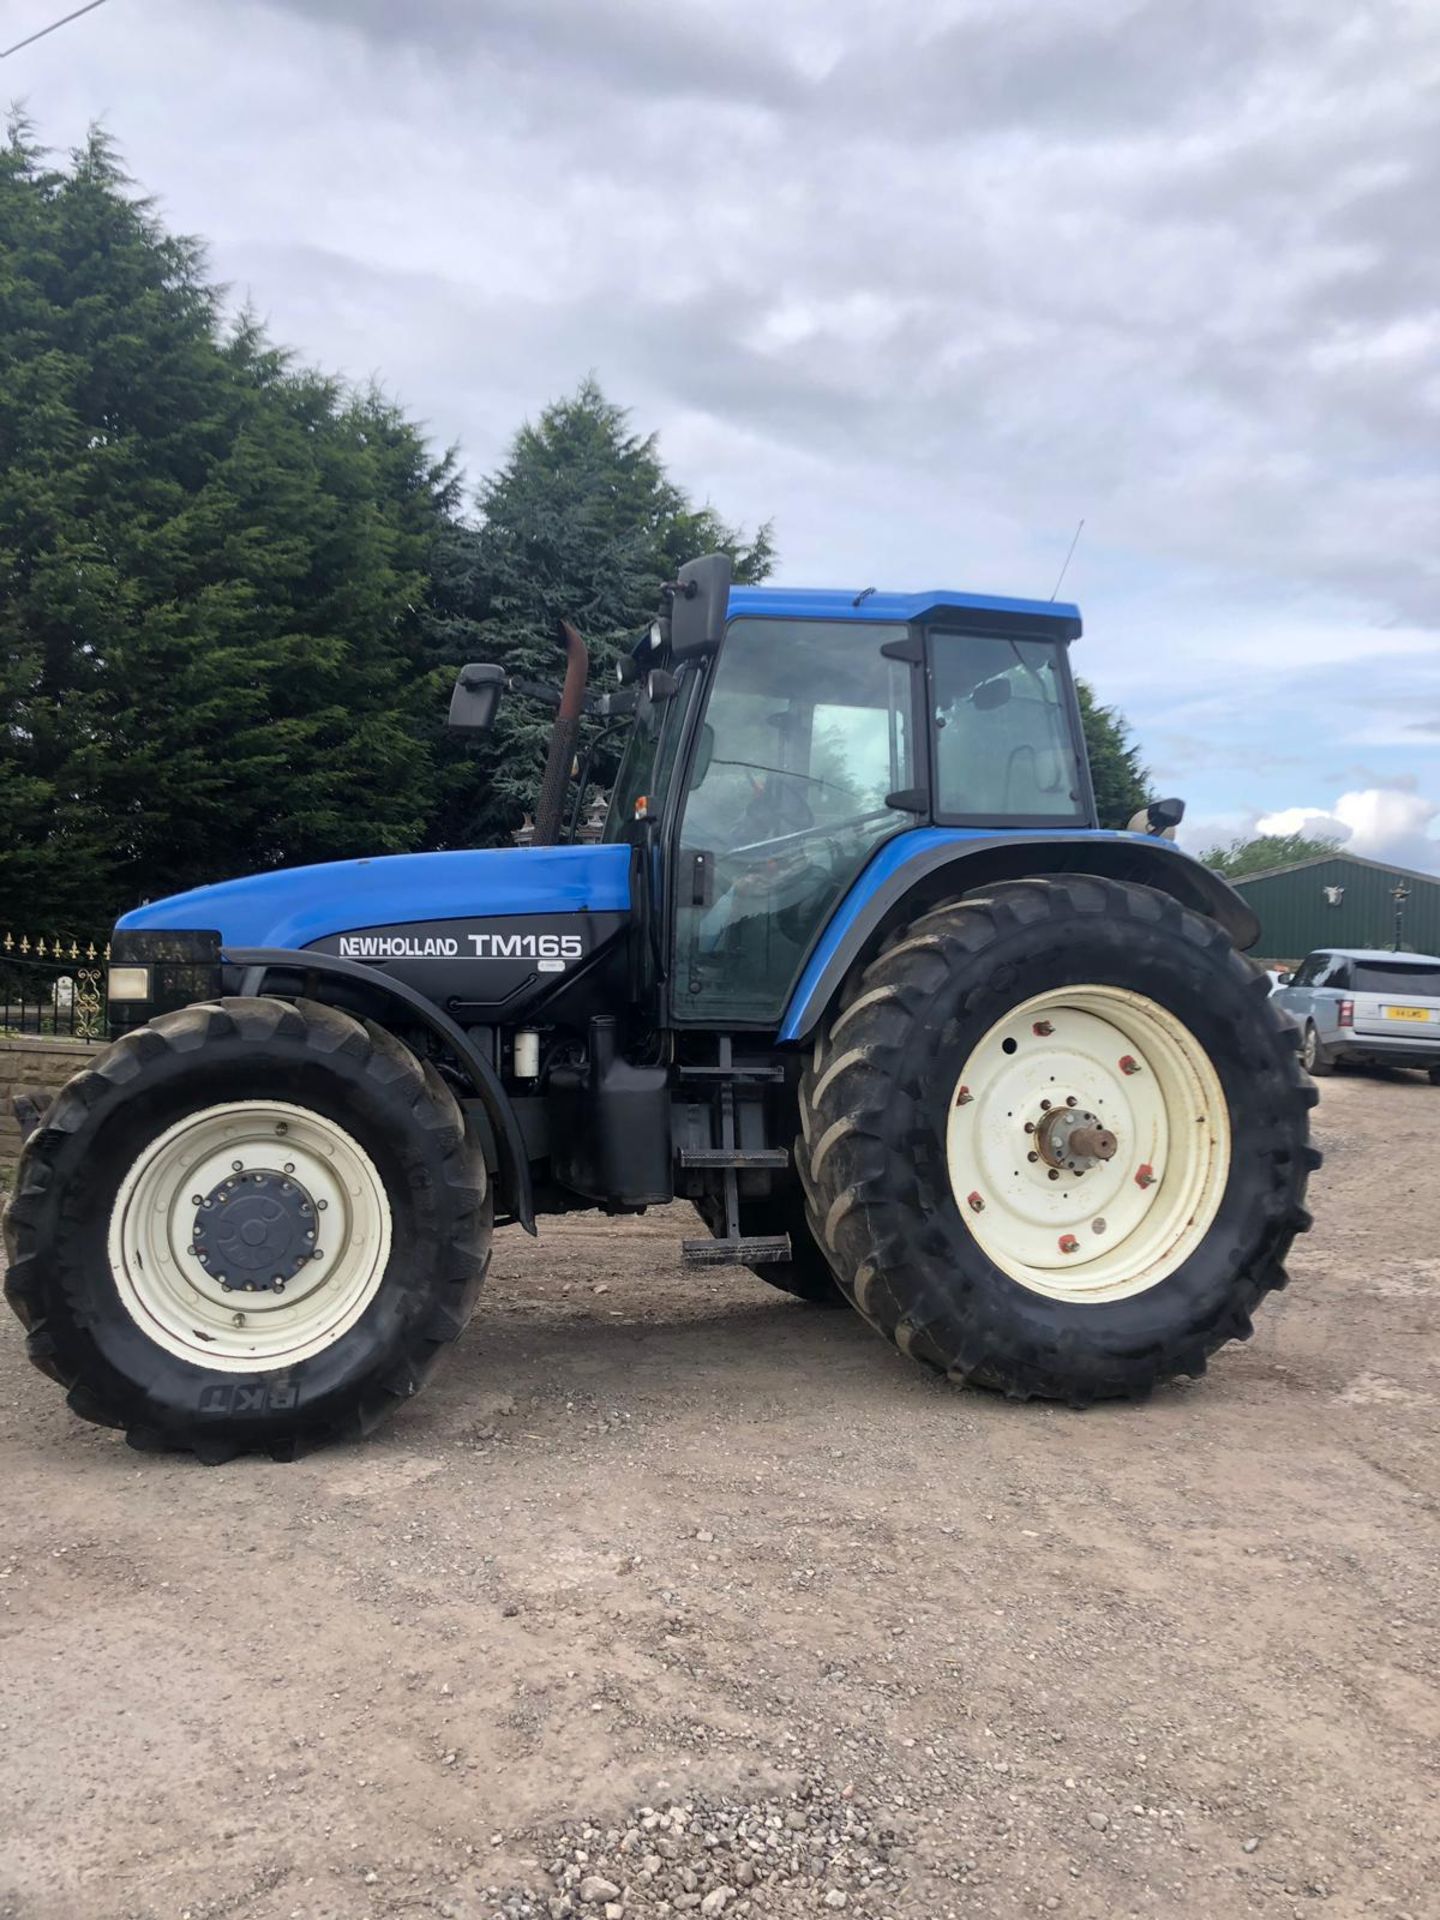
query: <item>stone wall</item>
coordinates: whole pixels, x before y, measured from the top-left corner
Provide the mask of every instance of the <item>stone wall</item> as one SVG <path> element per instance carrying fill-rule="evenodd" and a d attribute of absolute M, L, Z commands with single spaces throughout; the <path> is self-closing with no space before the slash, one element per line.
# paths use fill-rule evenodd
<path fill-rule="evenodd" d="M 11 1110 L 11 1096 L 22 1089 L 58 1089 L 69 1077 L 103 1049 L 99 1046 L 63 1039 L 0 1036 L 0 1190 L 8 1192 L 20 1146 L 20 1130 Z"/>

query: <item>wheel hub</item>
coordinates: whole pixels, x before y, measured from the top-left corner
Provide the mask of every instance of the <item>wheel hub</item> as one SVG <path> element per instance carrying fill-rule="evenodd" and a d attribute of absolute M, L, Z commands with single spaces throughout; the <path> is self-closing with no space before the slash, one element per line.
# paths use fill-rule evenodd
<path fill-rule="evenodd" d="M 289 1170 L 237 1169 L 200 1200 L 191 1229 L 195 1257 L 225 1291 L 280 1291 L 315 1257 L 317 1212 L 314 1198 Z"/>
<path fill-rule="evenodd" d="M 1114 1158 L 1118 1145 L 1116 1134 L 1104 1127 L 1096 1114 L 1079 1106 L 1068 1106 L 1044 1113 L 1039 1122 L 1033 1125 L 1037 1149 L 1041 1157 L 1050 1167 L 1079 1174 Z"/>

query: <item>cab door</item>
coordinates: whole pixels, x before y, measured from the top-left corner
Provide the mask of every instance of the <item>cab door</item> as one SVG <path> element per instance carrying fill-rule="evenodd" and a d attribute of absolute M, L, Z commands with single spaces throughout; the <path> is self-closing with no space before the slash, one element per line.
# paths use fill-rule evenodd
<path fill-rule="evenodd" d="M 715 664 L 679 813 L 674 861 L 674 933 L 669 1005 L 674 1022 L 724 1027 L 774 1027 L 812 944 L 838 900 L 881 842 L 917 823 L 916 727 L 920 673 L 910 659 L 894 658 L 888 647 L 918 658 L 905 626 L 742 617 L 731 623 Z"/>

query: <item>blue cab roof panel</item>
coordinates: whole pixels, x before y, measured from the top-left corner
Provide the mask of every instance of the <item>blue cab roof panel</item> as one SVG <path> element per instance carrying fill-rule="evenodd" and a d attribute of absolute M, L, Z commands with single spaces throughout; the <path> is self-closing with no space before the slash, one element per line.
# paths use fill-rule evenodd
<path fill-rule="evenodd" d="M 1083 630 L 1079 610 L 1075 604 L 936 590 L 904 593 L 861 589 L 795 589 L 763 586 L 732 587 L 728 605 L 729 618 L 803 619 L 891 624 L 943 621 L 947 608 L 969 615 L 991 613 L 1051 624 L 1058 630 L 1057 637 L 1076 639 Z"/>

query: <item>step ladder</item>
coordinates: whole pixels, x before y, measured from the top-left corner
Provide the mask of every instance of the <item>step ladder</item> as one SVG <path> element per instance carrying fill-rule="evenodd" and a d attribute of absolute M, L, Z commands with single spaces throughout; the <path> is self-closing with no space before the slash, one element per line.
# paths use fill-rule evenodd
<path fill-rule="evenodd" d="M 784 1080 L 783 1068 L 772 1064 L 735 1064 L 732 1039 L 725 1035 L 718 1039 L 718 1061 L 712 1065 L 681 1065 L 678 1069 L 679 1081 L 705 1089 L 712 1099 L 711 1135 L 720 1143 L 702 1147 L 680 1146 L 675 1157 L 681 1170 L 722 1172 L 723 1231 L 712 1237 L 682 1241 L 683 1263 L 696 1268 L 790 1262 L 792 1251 L 788 1234 L 747 1237 L 740 1232 L 739 1175 L 745 1171 L 788 1169 L 791 1159 L 787 1149 L 764 1147 L 745 1148 L 738 1145 L 737 1094 L 739 1090 Z"/>

